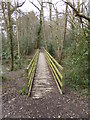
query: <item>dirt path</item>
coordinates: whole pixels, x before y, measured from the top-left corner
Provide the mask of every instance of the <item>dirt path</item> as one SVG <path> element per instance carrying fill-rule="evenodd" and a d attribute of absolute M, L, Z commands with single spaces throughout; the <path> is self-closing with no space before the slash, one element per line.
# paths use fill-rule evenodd
<path fill-rule="evenodd" d="M 60 94 L 56 86 L 55 82 L 52 77 L 48 68 L 46 62 L 42 53 L 40 53 L 38 65 L 37 70 L 35 77 L 33 92 L 31 96 L 28 99 L 26 95 L 21 95 L 20 96 L 19 91 L 25 84 L 24 70 L 19 70 L 15 72 L 8 72 L 7 75 L 9 80 L 3 83 L 3 85 L 2 106 L 3 117 L 6 118 L 6 117 L 13 118 L 88 118 L 88 100 L 86 100 L 77 93 L 78 92 L 70 91 L 67 87 L 64 95 L 60 95 Z M 40 66 L 40 70 L 39 68 Z"/>

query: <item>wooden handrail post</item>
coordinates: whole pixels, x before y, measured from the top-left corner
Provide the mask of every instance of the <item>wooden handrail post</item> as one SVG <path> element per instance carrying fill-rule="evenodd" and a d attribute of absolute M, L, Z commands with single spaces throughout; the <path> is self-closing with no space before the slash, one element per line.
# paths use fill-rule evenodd
<path fill-rule="evenodd" d="M 25 76 L 26 80 L 25 85 L 26 91 L 28 88 L 28 69 L 26 67 L 25 72 Z"/>

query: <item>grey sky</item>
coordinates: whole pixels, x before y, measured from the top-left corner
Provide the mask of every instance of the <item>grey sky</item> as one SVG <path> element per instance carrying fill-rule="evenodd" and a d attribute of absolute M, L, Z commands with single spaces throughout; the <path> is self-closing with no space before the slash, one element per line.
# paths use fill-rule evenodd
<path fill-rule="evenodd" d="M 26 2 L 21 8 L 22 11 L 27 12 L 32 11 L 33 10 L 38 16 L 39 14 L 39 10 L 38 12 L 37 8 L 34 7 L 29 1 L 30 0 L 26 0 Z M 57 5 L 58 11 L 60 12 L 64 10 L 65 8 L 64 4 L 63 6 L 64 3 L 63 2 L 59 2 Z M 49 14 L 49 10 L 48 12 L 49 9 L 47 4 L 47 7 L 44 8 L 44 16 L 48 18 Z M 38 4 L 37 0 L 33 0 L 34 3 L 36 5 L 39 7 L 40 7 L 39 2 Z M 58 1 L 62 1 L 60 0 L 52 0 L 52 1 L 54 4 L 58 2 Z M 45 0 L 46 3 L 48 0 Z M 53 11 L 54 11 L 54 10 L 53 9 Z M 54 15 L 54 12 L 53 13 Z M 32 1 L 32 0 L 31 0 L 31 1 Z"/>

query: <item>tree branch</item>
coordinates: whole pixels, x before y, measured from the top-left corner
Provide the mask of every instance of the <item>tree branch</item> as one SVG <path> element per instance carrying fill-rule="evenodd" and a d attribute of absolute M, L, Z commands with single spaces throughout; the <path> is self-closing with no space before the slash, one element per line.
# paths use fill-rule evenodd
<path fill-rule="evenodd" d="M 90 18 L 84 15 L 79 13 L 77 9 L 69 2 L 67 2 L 63 0 L 61 0 L 67 4 L 75 11 L 77 17 L 78 16 L 80 19 L 83 18 L 89 21 L 90 23 Z"/>
<path fill-rule="evenodd" d="M 49 2 L 44 2 L 42 3 L 47 3 L 53 5 L 54 10 L 56 10 L 55 5 L 51 2 L 47 1 Z"/>
<path fill-rule="evenodd" d="M 42 11 L 38 8 L 40 7 L 37 7 L 34 3 L 29 0 L 30 4 L 31 2 L 33 6 L 34 5 L 39 11 Z"/>
<path fill-rule="evenodd" d="M 17 7 L 16 5 L 11 11 L 11 15 L 18 7 L 22 7 L 26 1 L 26 0 L 21 4 L 19 6 L 17 3 Z"/>

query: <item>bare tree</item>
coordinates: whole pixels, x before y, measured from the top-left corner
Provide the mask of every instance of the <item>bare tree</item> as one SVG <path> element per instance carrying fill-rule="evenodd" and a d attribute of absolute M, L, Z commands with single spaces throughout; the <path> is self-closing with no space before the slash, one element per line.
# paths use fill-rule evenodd
<path fill-rule="evenodd" d="M 21 4 L 19 6 L 19 4 L 16 6 L 11 5 L 10 1 L 9 3 L 8 0 L 5 1 L 7 2 L 3 2 L 2 0 L 1 5 L 2 9 L 5 23 L 6 24 L 7 32 L 7 38 L 10 42 L 10 48 L 11 62 L 11 71 L 12 71 L 14 67 L 14 63 L 13 52 L 13 35 L 12 22 L 12 17 L 11 16 L 15 10 L 19 7 L 20 7 L 24 4 L 26 0 Z M 6 12 L 7 12 L 7 13 L 6 14 Z"/>
<path fill-rule="evenodd" d="M 78 16 L 80 19 L 83 18 L 90 22 L 90 17 L 87 16 L 81 13 L 73 6 L 71 2 L 66 1 L 62 0 L 64 2 L 70 6 L 75 12 L 76 15 L 74 16 Z"/>
<path fill-rule="evenodd" d="M 59 52 L 60 48 L 58 35 L 58 30 L 59 32 L 58 28 L 59 26 L 58 25 L 58 20 L 59 22 L 58 17 L 58 13 L 57 6 L 55 10 L 56 12 L 56 33 L 57 31 L 56 35 L 57 47 L 58 47 L 57 50 L 58 48 L 57 54 L 58 60 L 60 55 Z"/>
<path fill-rule="evenodd" d="M 42 21 L 42 27 L 43 33 L 42 31 L 45 42 L 45 46 L 47 50 L 47 43 L 45 33 L 45 26 L 44 15 L 43 4 L 43 0 L 41 0 L 41 9 Z"/>
<path fill-rule="evenodd" d="M 88 42 L 90 39 L 90 21 L 88 21 Z M 88 17 L 90 17 L 90 2 L 88 2 Z M 90 43 L 90 42 L 89 41 L 89 43 Z"/>
<path fill-rule="evenodd" d="M 64 32 L 64 36 L 63 37 L 61 50 L 60 55 L 60 63 L 62 59 L 63 52 L 65 41 L 66 33 L 67 21 L 67 16 L 68 8 L 68 4 L 66 4 L 66 12 L 65 19 Z"/>
<path fill-rule="evenodd" d="M 7 6 L 8 16 L 8 22 L 7 20 L 8 24 L 8 31 L 7 35 L 8 33 L 8 38 L 10 41 L 10 45 L 11 59 L 11 72 L 13 69 L 14 65 L 13 61 L 14 63 L 13 56 L 13 35 L 12 24 L 11 13 L 11 9 L 10 4 L 11 3 L 7 2 Z"/>
<path fill-rule="evenodd" d="M 17 35 L 16 39 L 17 37 L 18 49 L 18 58 L 20 61 L 20 46 L 19 35 L 18 22 L 17 18 L 18 19 L 17 13 L 18 15 L 17 11 L 18 9 L 17 7 L 15 11 L 16 23 L 16 37 Z M 16 7 L 18 4 L 18 0 L 16 2 L 14 1 Z"/>
<path fill-rule="evenodd" d="M 37 41 L 36 48 L 39 48 L 40 38 L 41 40 L 41 35 L 42 33 L 45 41 L 46 50 L 47 48 L 47 44 L 45 34 L 45 28 L 44 21 L 44 17 L 43 4 L 44 3 L 43 0 L 40 1 L 38 1 L 40 5 L 40 8 L 31 1 L 29 2 L 31 3 L 37 8 L 40 14 L 40 24 L 38 32 L 38 36 Z"/>
<path fill-rule="evenodd" d="M 53 35 L 52 24 L 52 0 L 50 0 L 48 1 L 49 5 L 49 13 L 50 25 L 49 24 L 50 28 L 51 36 L 50 37 L 51 41 L 53 39 Z"/>

